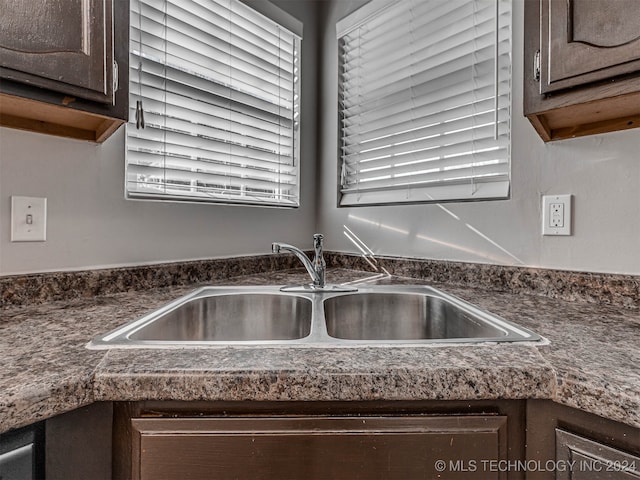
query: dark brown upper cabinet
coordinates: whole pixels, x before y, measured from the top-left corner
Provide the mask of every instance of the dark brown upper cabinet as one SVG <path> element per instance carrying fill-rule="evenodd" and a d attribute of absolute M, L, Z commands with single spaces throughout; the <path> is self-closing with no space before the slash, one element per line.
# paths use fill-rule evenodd
<path fill-rule="evenodd" d="M 545 93 L 587 84 L 640 70 L 640 6 L 636 0 L 618 0 L 603 5 L 602 1 L 586 0 L 544 0 L 542 4 L 542 38 L 549 38 L 550 42 L 544 42 L 541 46 L 541 92 Z"/>
<path fill-rule="evenodd" d="M 4 0 L 8 4 L 9 18 L 0 27 L 0 56 L 5 77 L 40 87 L 50 88 L 68 94 L 104 103 L 113 103 L 114 81 L 113 49 L 110 40 L 112 36 L 111 3 L 98 0 L 83 1 L 77 0 L 56 0 L 45 2 L 26 2 L 22 0 Z"/>
<path fill-rule="evenodd" d="M 542 138 L 547 141 L 626 129 L 640 126 L 640 3 L 636 0 L 617 0 L 613 2 L 602 2 L 595 0 L 526 0 L 525 13 L 524 112 Z"/>
<path fill-rule="evenodd" d="M 129 0 L 50 0 L 46 2 L 33 2 L 22 0 L 0 0 L 3 17 L 0 27 L 0 124 L 4 126 L 99 142 L 105 141 L 128 117 L 128 40 Z"/>

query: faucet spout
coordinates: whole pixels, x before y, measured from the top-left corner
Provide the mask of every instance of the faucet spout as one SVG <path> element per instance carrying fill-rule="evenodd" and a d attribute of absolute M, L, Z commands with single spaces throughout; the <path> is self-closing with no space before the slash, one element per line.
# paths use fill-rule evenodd
<path fill-rule="evenodd" d="M 322 253 L 323 243 L 322 245 L 323 235 L 317 233 L 314 237 L 314 249 L 315 255 L 313 261 L 310 260 L 303 251 L 293 245 L 277 242 L 272 243 L 272 252 L 276 254 L 284 251 L 292 253 L 303 263 L 312 280 L 312 284 L 314 288 L 323 288 L 325 285 L 325 278 L 326 264 Z"/>

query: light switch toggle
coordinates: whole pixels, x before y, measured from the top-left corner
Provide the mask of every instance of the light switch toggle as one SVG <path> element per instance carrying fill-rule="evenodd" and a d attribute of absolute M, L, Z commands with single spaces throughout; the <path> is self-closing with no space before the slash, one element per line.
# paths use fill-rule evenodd
<path fill-rule="evenodd" d="M 11 242 L 39 242 L 46 241 L 46 220 L 47 198 L 33 197 L 11 196 Z"/>

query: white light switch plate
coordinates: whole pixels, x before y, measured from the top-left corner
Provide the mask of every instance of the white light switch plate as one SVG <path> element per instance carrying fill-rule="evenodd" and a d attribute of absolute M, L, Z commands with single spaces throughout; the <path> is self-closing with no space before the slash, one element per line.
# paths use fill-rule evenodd
<path fill-rule="evenodd" d="M 46 241 L 46 212 L 47 198 L 31 197 L 11 196 L 11 242 L 33 242 Z"/>
<path fill-rule="evenodd" d="M 543 201 L 542 210 L 542 231 L 543 235 L 571 235 L 571 223 L 572 201 L 572 195 L 546 195 L 542 197 Z"/>

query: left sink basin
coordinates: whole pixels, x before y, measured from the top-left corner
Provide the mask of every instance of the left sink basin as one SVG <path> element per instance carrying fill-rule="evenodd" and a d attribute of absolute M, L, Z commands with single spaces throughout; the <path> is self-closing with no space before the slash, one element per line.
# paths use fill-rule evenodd
<path fill-rule="evenodd" d="M 112 347 L 173 345 L 178 346 L 194 346 L 201 345 L 238 343 L 242 344 L 278 342 L 301 339 L 310 335 L 312 322 L 312 303 L 310 299 L 299 296 L 265 291 L 242 292 L 243 294 L 219 292 L 213 294 L 205 288 L 184 297 L 136 321 L 130 323 L 92 341 L 87 348 L 97 349 Z"/>

